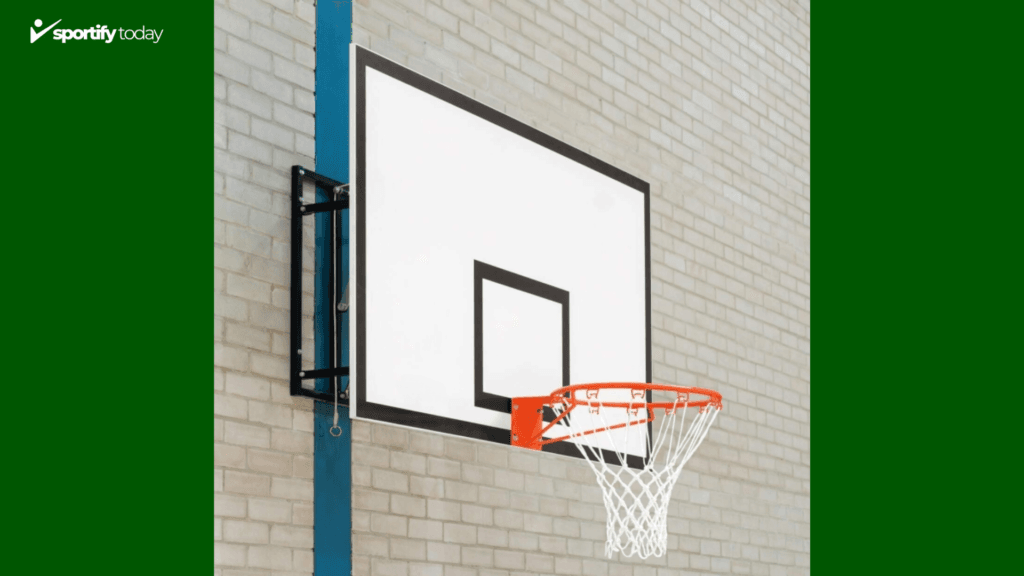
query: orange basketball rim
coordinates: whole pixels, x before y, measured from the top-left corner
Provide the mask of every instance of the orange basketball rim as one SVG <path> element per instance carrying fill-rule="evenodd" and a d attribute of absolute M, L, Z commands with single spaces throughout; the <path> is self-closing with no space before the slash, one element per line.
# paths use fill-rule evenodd
<path fill-rule="evenodd" d="M 605 555 L 610 559 L 617 553 L 644 558 L 664 555 L 667 549 L 667 512 L 673 488 L 684 465 L 703 441 L 722 406 L 722 395 L 710 389 L 645 383 L 597 383 L 575 385 L 557 389 L 547 396 L 513 398 L 511 409 L 511 444 L 539 451 L 545 445 L 568 440 L 575 445 L 593 470 L 602 492 L 607 515 Z M 647 401 L 650 391 L 674 394 L 673 400 Z M 569 413 L 581 408 L 588 409 L 587 417 L 568 419 Z M 545 407 L 555 416 L 544 426 Z M 561 432 L 544 437 L 559 423 Z M 657 428 L 649 425 L 657 416 L 661 421 Z M 636 460 L 638 449 L 645 454 Z"/>
<path fill-rule="evenodd" d="M 578 384 L 556 389 L 549 396 L 517 397 L 512 399 L 511 445 L 540 451 L 544 445 L 563 441 L 575 436 L 584 436 L 634 425 L 642 425 L 655 420 L 656 410 L 662 410 L 666 416 L 673 416 L 680 408 L 698 408 L 701 412 L 710 408 L 722 409 L 722 395 L 716 391 L 704 388 L 648 383 L 607 383 Z M 566 418 L 577 407 L 587 407 L 592 413 L 601 409 L 625 409 L 635 416 L 643 409 L 643 416 L 637 419 L 617 424 L 553 438 L 544 439 L 543 435 Z M 630 401 L 604 401 L 599 398 L 600 390 L 628 390 L 632 393 Z M 676 393 L 675 401 L 644 401 L 647 391 L 662 391 Z M 544 407 L 561 408 L 557 417 L 544 427 L 542 415 Z M 586 393 L 586 398 L 579 398 L 577 393 L 582 391 Z"/>

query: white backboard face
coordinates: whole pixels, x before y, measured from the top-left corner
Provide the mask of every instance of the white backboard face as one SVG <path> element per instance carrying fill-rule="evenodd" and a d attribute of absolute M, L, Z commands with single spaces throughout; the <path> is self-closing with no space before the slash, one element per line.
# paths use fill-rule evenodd
<path fill-rule="evenodd" d="M 355 292 L 350 309 L 353 387 L 353 416 L 509 444 L 510 397 L 547 395 L 562 385 L 590 382 L 650 382 L 649 186 L 644 182 L 513 119 L 363 49 L 353 47 L 352 169 L 354 173 L 350 253 Z M 647 455 L 642 436 L 633 431 L 626 452 L 637 458 Z M 579 457 L 576 446 L 551 444 L 551 451 Z M 595 435 L 594 446 L 611 448 Z M 586 425 L 583 415 L 570 425 Z"/>

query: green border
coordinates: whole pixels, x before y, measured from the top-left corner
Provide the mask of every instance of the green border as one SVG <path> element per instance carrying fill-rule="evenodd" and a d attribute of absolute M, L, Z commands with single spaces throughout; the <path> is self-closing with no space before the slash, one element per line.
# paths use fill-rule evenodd
<path fill-rule="evenodd" d="M 1012 427 L 1020 393 L 1020 262 L 1020 176 L 1008 173 L 1020 165 L 1019 36 L 1017 14 L 995 6 L 975 7 L 939 2 L 873 4 L 817 3 L 813 31 L 812 229 L 813 427 L 812 568 L 822 574 L 984 574 L 1017 572 L 1020 563 L 1009 559 L 1021 530 L 1015 472 L 1020 432 Z"/>
<path fill-rule="evenodd" d="M 209 572 L 213 562 L 210 422 L 212 349 L 210 343 L 212 249 L 211 149 L 213 34 L 211 5 L 131 2 L 76 2 L 57 0 L 36 6 L 8 5 L 2 34 L 7 73 L 5 136 L 14 155 L 6 165 L 4 247 L 7 354 L 5 431 L 8 520 L 18 542 L 9 546 L 7 572 L 17 574 L 95 571 L 177 575 Z M 47 25 L 61 18 L 59 27 L 86 28 L 99 24 L 164 29 L 160 44 L 127 41 L 59 43 L 47 36 L 30 45 L 27 30 L 37 17 Z"/>

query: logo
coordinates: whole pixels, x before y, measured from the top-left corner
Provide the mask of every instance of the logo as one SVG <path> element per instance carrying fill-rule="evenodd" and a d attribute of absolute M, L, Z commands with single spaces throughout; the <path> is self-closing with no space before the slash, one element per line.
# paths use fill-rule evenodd
<path fill-rule="evenodd" d="M 51 29 L 62 20 L 58 20 L 58 21 L 51 25 L 45 29 L 37 33 L 34 27 L 30 27 L 30 43 L 34 43 Z M 41 27 L 43 24 L 42 20 L 38 19 L 34 23 L 35 27 Z"/>
<path fill-rule="evenodd" d="M 164 30 L 147 29 L 145 25 L 138 30 L 110 27 L 103 25 L 97 25 L 91 28 L 81 29 L 53 29 L 53 39 L 65 44 L 69 41 L 88 40 L 99 40 L 108 45 L 116 39 L 129 41 L 134 40 L 148 40 L 155 44 L 159 42 Z M 42 19 L 34 20 L 34 27 L 30 27 L 30 43 L 34 43 L 57 25 L 61 20 L 38 32 L 35 28 L 41 28 L 43 24 Z"/>

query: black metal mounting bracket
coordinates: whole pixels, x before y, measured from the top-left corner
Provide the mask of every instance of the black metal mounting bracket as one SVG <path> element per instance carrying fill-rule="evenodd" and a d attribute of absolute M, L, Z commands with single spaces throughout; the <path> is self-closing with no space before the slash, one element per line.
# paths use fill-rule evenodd
<path fill-rule="evenodd" d="M 341 248 L 340 237 L 340 211 L 348 209 L 348 185 L 297 165 L 292 167 L 291 182 L 292 208 L 291 234 L 290 339 L 290 395 L 310 397 L 327 402 L 334 402 L 342 377 L 349 375 L 349 366 L 340 366 L 341 354 L 338 327 L 341 317 L 348 309 L 345 291 L 339 289 L 340 281 L 336 255 Z M 323 309 L 328 310 L 327 338 L 328 342 L 327 367 L 310 370 L 302 370 L 302 345 L 303 323 L 302 307 L 303 253 L 303 217 L 324 212 L 330 212 L 330 253 L 328 257 L 328 305 Z M 329 200 L 317 203 L 305 203 L 303 196 L 303 180 L 312 180 L 317 188 L 326 192 Z M 330 391 L 319 391 L 303 387 L 301 381 L 330 378 Z M 347 388 L 337 395 L 338 402 L 347 406 L 349 395 Z"/>

